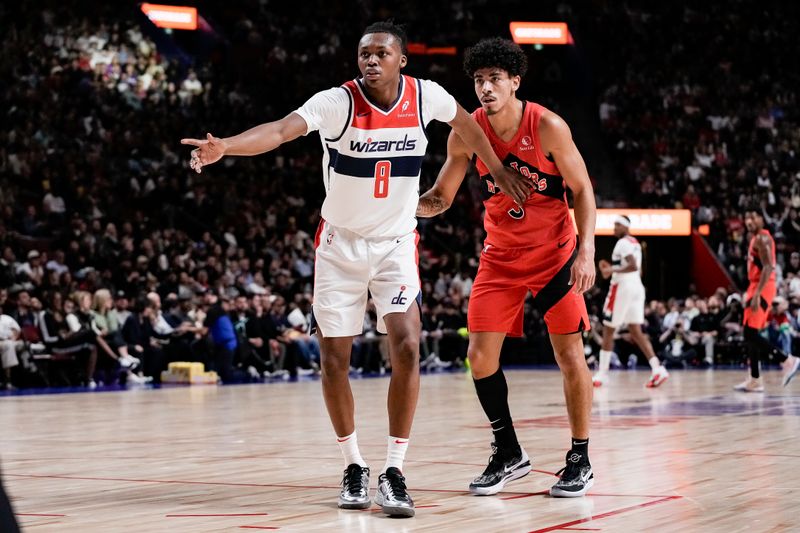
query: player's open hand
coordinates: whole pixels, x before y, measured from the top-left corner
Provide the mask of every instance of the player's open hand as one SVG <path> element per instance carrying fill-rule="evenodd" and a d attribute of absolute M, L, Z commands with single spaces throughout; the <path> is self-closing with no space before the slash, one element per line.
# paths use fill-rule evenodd
<path fill-rule="evenodd" d="M 593 286 L 595 282 L 595 270 L 593 253 L 584 252 L 582 248 L 579 252 L 570 270 L 570 279 L 569 284 L 573 286 L 573 291 L 577 294 L 582 294 Z"/>
<path fill-rule="evenodd" d="M 201 173 L 203 166 L 209 165 L 218 161 L 225 155 L 226 144 L 223 139 L 215 137 L 208 133 L 206 139 L 199 139 L 187 138 L 181 139 L 181 144 L 198 147 L 191 152 L 190 167 L 198 173 Z"/>
<path fill-rule="evenodd" d="M 533 180 L 508 167 L 504 167 L 502 172 L 497 175 L 493 175 L 495 182 L 505 194 L 512 198 L 518 206 L 522 206 L 532 193 Z"/>

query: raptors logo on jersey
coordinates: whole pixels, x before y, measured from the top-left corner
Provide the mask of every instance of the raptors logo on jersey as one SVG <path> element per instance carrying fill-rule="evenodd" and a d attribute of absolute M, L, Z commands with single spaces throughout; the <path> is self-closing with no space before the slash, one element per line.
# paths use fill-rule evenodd
<path fill-rule="evenodd" d="M 322 208 L 322 217 L 334 226 L 345 227 L 362 236 L 390 236 L 407 234 L 416 227 L 415 215 L 418 198 L 420 169 L 427 145 L 427 141 L 421 109 L 421 85 L 419 80 L 402 75 L 397 100 L 389 110 L 382 109 L 370 101 L 360 81 L 353 80 L 342 85 L 349 95 L 351 107 L 346 127 L 337 138 L 323 138 L 324 158 L 324 177 L 327 196 Z"/>
<path fill-rule="evenodd" d="M 485 210 L 484 224 L 487 234 L 486 243 L 505 248 L 531 247 L 558 240 L 562 241 L 575 235 L 574 229 L 567 205 L 565 183 L 554 161 L 548 158 L 541 148 L 538 132 L 539 121 L 546 108 L 535 103 L 523 101 L 523 116 L 519 127 L 513 138 L 506 143 L 496 135 L 483 108 L 477 109 L 472 115 L 487 135 L 494 150 L 505 166 L 509 166 L 534 181 L 534 192 L 522 207 L 518 206 L 496 186 L 487 166 L 477 157 L 476 165 L 481 178 Z"/>

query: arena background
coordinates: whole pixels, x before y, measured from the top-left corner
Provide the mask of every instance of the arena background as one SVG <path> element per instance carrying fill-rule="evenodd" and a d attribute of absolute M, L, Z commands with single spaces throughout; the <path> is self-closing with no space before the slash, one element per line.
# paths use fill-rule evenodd
<path fill-rule="evenodd" d="M 13 512 L 25 530 L 48 531 L 376 530 L 547 531 L 796 531 L 798 482 L 790 473 L 800 421 L 797 380 L 786 385 L 775 361 L 762 360 L 763 391 L 735 389 L 747 370 L 741 323 L 749 236 L 744 226 L 744 208 L 757 204 L 776 243 L 778 293 L 762 333 L 774 346 L 797 354 L 800 328 L 800 116 L 798 112 L 800 3 L 745 0 L 693 2 L 601 1 L 580 2 L 484 0 L 340 1 L 235 0 L 181 3 L 197 9 L 196 30 L 159 28 L 146 14 L 163 8 L 128 1 L 28 0 L 0 3 L 0 359 L 0 458 L 11 510 L 0 487 L 0 530 L 14 532 Z M 609 258 L 614 241 L 608 234 L 614 213 L 630 213 L 645 250 L 643 278 L 648 291 L 647 332 L 671 377 L 657 389 L 644 387 L 651 368 L 620 330 L 607 383 L 593 390 L 590 455 L 597 485 L 583 498 L 558 499 L 548 496 L 572 437 L 563 388 L 541 317 L 527 304 L 524 338 L 507 341 L 502 354 L 515 428 L 535 469 L 493 498 L 469 497 L 467 483 L 485 467 L 491 433 L 466 364 L 465 314 L 482 241 L 480 197 L 473 172 L 447 214 L 420 222 L 420 267 L 424 285 L 420 393 L 405 474 L 417 506 L 417 517 L 405 521 L 335 508 L 343 466 L 319 383 L 319 345 L 308 329 L 314 264 L 313 241 L 323 195 L 319 140 L 313 135 L 254 158 L 228 158 L 197 175 L 189 169 L 184 137 L 227 135 L 287 115 L 314 93 L 357 76 L 355 46 L 366 24 L 387 19 L 407 24 L 411 52 L 406 73 L 438 81 L 469 110 L 477 106 L 471 83 L 460 68 L 465 49 L 485 36 L 510 36 L 511 21 L 566 23 L 566 45 L 523 45 L 531 66 L 518 94 L 557 111 L 569 124 L 596 188 L 599 210 L 596 259 Z M 386 389 L 389 385 L 385 337 L 376 334 L 374 310 L 367 310 L 364 333 L 354 341 L 350 377 L 356 403 L 358 442 L 375 475 L 386 448 Z M 594 330 L 584 335 L 588 365 L 597 362 L 600 309 L 609 283 L 600 280 L 586 296 Z M 430 187 L 444 158 L 447 126 L 433 124 L 420 187 Z M 220 336 L 225 322 L 235 338 Z"/>

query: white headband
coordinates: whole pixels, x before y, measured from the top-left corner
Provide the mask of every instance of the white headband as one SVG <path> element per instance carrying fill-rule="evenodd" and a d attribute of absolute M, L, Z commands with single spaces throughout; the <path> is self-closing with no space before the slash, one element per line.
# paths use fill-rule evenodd
<path fill-rule="evenodd" d="M 631 224 L 631 222 L 626 218 L 620 215 L 619 215 L 615 217 L 614 222 L 615 224 L 619 224 L 624 226 L 628 228 L 630 228 Z"/>

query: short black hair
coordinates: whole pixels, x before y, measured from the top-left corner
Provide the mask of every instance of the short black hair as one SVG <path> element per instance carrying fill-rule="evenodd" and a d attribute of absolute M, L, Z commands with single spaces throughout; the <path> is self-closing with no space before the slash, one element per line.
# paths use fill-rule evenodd
<path fill-rule="evenodd" d="M 366 27 L 361 36 L 374 33 L 387 33 L 393 35 L 400 43 L 401 51 L 403 54 L 407 54 L 407 35 L 404 26 L 396 23 L 390 19 L 390 20 L 375 22 Z"/>
<path fill-rule="evenodd" d="M 509 76 L 524 76 L 527 71 L 527 57 L 524 51 L 515 43 L 507 39 L 496 37 L 483 39 L 466 51 L 464 62 L 464 69 L 468 77 L 472 78 L 477 70 L 494 67 L 502 69 L 508 72 Z"/>
<path fill-rule="evenodd" d="M 750 204 L 745 207 L 744 214 L 749 213 L 751 212 L 760 217 L 764 218 L 762 211 L 761 206 L 756 204 Z"/>

